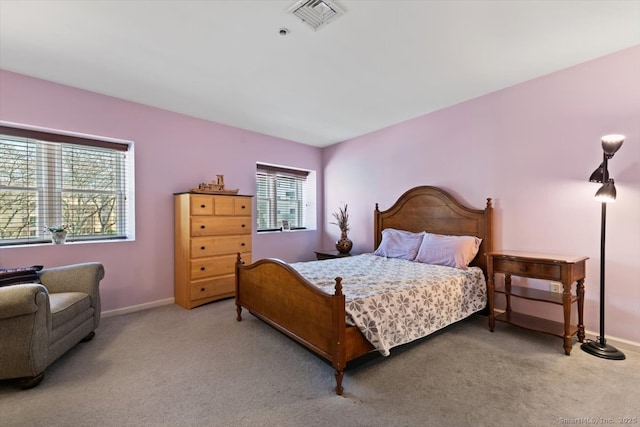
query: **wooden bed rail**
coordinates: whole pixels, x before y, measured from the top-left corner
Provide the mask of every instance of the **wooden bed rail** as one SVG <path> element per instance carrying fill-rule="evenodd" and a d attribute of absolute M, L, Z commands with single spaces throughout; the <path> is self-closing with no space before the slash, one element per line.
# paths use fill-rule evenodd
<path fill-rule="evenodd" d="M 252 314 L 322 357 L 330 361 L 335 370 L 336 386 L 336 394 L 343 394 L 342 382 L 347 361 L 345 297 L 342 292 L 342 277 L 335 277 L 335 293 L 330 295 L 312 285 L 290 266 L 278 259 L 262 259 L 248 266 L 243 263 L 241 253 L 237 253 L 236 266 L 236 305 L 237 321 L 243 320 L 241 314 L 243 306 Z"/>

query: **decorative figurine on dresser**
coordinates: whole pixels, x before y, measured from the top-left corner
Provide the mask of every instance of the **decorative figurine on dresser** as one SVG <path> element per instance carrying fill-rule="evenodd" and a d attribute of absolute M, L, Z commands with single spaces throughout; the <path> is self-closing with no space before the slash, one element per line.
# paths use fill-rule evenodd
<path fill-rule="evenodd" d="M 252 209 L 251 196 L 237 194 L 238 190 L 224 190 L 224 175 L 218 175 L 216 183 L 207 184 L 203 183 L 187 192 L 174 194 L 175 242 L 174 263 L 174 293 L 175 303 L 188 309 L 213 301 L 235 296 L 235 264 L 238 252 L 242 252 L 242 259 L 246 262 L 251 262 L 252 221 Z"/>

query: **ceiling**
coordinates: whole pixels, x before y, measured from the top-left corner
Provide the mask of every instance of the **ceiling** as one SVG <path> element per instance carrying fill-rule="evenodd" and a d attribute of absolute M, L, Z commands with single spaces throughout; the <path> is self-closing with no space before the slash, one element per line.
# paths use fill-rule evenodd
<path fill-rule="evenodd" d="M 212 121 L 315 146 L 327 146 L 604 55 L 640 44 L 640 1 L 482 1 L 336 0 L 345 14 L 315 32 L 287 11 L 296 1 L 245 0 L 83 1 L 26 1 L 0 0 L 0 68 Z M 290 30 L 286 36 L 279 35 L 281 27 Z"/>

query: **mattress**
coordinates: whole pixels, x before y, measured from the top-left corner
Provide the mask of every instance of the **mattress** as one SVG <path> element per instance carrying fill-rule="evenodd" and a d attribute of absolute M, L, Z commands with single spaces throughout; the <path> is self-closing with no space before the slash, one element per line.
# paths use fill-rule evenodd
<path fill-rule="evenodd" d="M 485 308 L 487 299 L 485 278 L 480 268 L 474 267 L 465 270 L 393 258 L 382 257 L 371 254 L 362 254 L 349 257 L 318 261 L 292 263 L 291 266 L 310 282 L 326 293 L 334 294 L 335 277 L 341 277 L 346 303 L 347 324 L 355 325 L 382 355 L 388 356 L 392 348 L 426 336 Z"/>

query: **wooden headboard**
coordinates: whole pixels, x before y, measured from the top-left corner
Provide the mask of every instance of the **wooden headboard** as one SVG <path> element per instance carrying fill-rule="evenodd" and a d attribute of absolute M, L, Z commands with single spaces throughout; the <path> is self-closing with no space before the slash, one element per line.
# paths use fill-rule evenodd
<path fill-rule="evenodd" d="M 418 186 L 403 193 L 391 208 L 381 212 L 376 204 L 374 215 L 374 249 L 378 247 L 382 238 L 382 231 L 386 228 L 392 228 L 414 232 L 424 231 L 435 234 L 476 236 L 482 239 L 480 248 L 471 265 L 480 267 L 487 276 L 487 262 L 485 254 L 493 249 L 492 232 L 492 210 L 491 199 L 487 198 L 487 206 L 482 210 L 473 209 L 465 206 L 459 202 L 451 195 L 440 188 L 429 186 Z"/>

